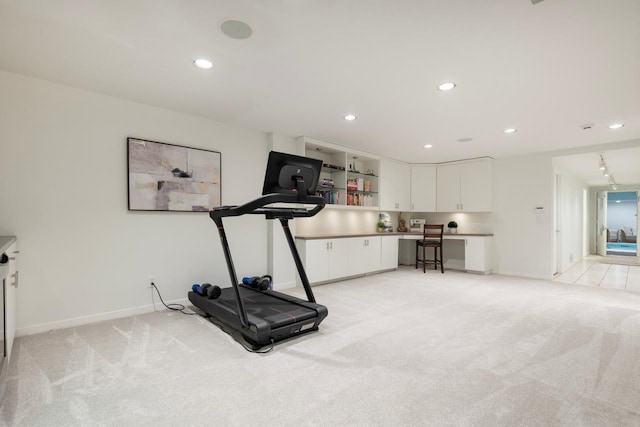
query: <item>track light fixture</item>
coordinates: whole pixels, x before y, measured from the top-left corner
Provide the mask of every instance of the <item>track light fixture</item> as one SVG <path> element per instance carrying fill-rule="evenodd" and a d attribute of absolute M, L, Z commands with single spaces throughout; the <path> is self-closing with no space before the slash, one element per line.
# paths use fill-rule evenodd
<path fill-rule="evenodd" d="M 602 171 L 603 175 L 603 176 L 608 178 L 608 183 L 613 186 L 612 187 L 613 190 L 617 190 L 617 183 L 614 178 L 611 174 L 608 169 L 608 167 L 604 158 L 604 154 L 600 152 L 599 158 L 599 162 L 598 166 L 601 171 Z"/>

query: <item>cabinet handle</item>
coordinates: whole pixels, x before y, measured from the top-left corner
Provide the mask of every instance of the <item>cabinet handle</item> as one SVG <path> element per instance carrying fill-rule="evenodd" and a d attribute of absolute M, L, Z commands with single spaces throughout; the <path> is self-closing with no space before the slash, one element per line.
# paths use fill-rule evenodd
<path fill-rule="evenodd" d="M 10 277 L 14 278 L 13 284 L 12 282 L 11 285 L 17 288 L 18 286 L 19 276 L 19 272 L 17 271 Z"/>
<path fill-rule="evenodd" d="M 13 251 L 13 254 L 20 254 L 20 251 Z"/>
<path fill-rule="evenodd" d="M 12 261 L 15 261 L 16 259 L 16 257 L 9 257 L 8 259 Z"/>
<path fill-rule="evenodd" d="M 333 247 L 332 242 L 330 242 L 330 248 L 332 251 Z"/>
<path fill-rule="evenodd" d="M 326 242 L 326 250 L 329 250 L 329 242 Z"/>

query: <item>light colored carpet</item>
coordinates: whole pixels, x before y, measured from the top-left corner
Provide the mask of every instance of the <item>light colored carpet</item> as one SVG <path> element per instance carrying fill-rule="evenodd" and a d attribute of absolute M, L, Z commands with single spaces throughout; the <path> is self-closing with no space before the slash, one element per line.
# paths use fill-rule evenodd
<path fill-rule="evenodd" d="M 609 426 L 640 425 L 640 294 L 500 276 L 481 276 L 449 271 L 444 274 L 404 267 L 397 271 L 313 288 L 318 301 L 329 307 L 329 315 L 317 333 L 276 346 L 272 354 L 250 354 L 215 326 L 201 318 L 166 311 L 17 339 L 15 346 L 6 397 L 0 410 L 2 425 L 39 426 L 376 426 Z"/>

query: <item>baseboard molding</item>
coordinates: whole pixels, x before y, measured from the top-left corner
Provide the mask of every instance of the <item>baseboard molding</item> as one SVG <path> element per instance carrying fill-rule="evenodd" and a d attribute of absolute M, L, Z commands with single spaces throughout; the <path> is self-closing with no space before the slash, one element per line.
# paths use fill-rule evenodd
<path fill-rule="evenodd" d="M 289 281 L 291 282 L 286 282 L 275 284 L 274 285 L 273 289 L 277 291 L 286 289 L 295 288 L 296 286 L 296 281 Z"/>
<path fill-rule="evenodd" d="M 150 304 L 142 306 L 119 310 L 58 321 L 39 324 L 16 329 L 16 337 L 31 335 L 55 330 L 71 328 L 75 327 L 99 322 L 149 313 L 155 311 L 166 310 L 161 302 L 159 300 L 154 304 Z M 190 303 L 187 298 L 167 302 L 167 304 L 181 304 L 188 306 Z"/>
<path fill-rule="evenodd" d="M 517 272 L 503 271 L 499 271 L 494 274 L 496 274 L 506 276 L 517 277 L 534 279 L 545 280 L 552 280 L 554 276 L 548 277 L 544 277 L 537 275 L 527 273 Z"/>

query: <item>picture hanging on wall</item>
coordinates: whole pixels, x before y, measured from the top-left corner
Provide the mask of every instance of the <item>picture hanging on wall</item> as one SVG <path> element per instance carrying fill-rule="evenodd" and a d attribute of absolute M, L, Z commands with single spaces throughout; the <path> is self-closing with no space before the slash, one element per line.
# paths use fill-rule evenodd
<path fill-rule="evenodd" d="M 221 205 L 221 153 L 207 150 L 151 141 L 129 137 L 127 141 L 128 151 L 128 210 L 145 211 L 208 211 Z"/>

